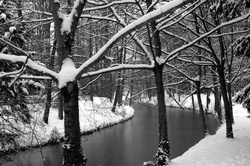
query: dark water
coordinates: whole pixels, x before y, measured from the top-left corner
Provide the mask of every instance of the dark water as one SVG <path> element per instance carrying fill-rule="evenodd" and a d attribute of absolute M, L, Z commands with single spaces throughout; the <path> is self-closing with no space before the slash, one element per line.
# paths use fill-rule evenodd
<path fill-rule="evenodd" d="M 108 128 L 84 137 L 82 139 L 83 143 L 82 143 L 84 152 L 88 159 L 87 166 L 140 166 L 145 161 L 151 160 L 157 150 L 158 132 L 158 115 L 156 107 L 144 104 L 134 104 L 133 106 L 135 110 L 135 117 L 131 120 L 119 125 Z M 182 154 L 204 137 L 202 130 L 200 117 L 198 113 L 193 113 L 190 109 L 190 111 L 185 110 L 185 111 L 175 108 L 167 108 L 167 114 L 168 120 L 171 158 L 174 158 Z M 17 165 L 22 166 L 60 166 L 62 159 L 62 151 L 60 145 L 54 145 L 52 146 L 47 146 L 40 149 L 35 149 L 21 152 L 12 156 L 15 161 L 4 165 L 9 166 Z M 210 134 L 214 134 L 219 124 L 217 120 L 213 117 L 208 115 L 207 117 Z M 45 160 L 42 160 L 42 155 Z"/>

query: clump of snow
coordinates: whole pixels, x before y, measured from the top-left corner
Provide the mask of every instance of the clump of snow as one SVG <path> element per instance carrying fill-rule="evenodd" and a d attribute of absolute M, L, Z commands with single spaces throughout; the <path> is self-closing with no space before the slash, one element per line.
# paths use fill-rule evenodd
<path fill-rule="evenodd" d="M 61 34 L 65 34 L 63 33 L 69 34 L 71 32 L 71 28 L 74 16 L 77 16 L 77 13 L 76 8 L 79 4 L 80 2 L 83 3 L 82 0 L 76 0 L 74 3 L 74 5 L 70 13 L 68 14 L 66 10 L 65 12 L 65 7 L 67 11 L 68 6 L 67 5 L 65 6 L 66 5 L 61 5 L 61 7 L 58 12 L 58 14 L 59 18 L 63 19 L 61 30 Z"/>
<path fill-rule="evenodd" d="M 76 77 L 77 73 L 77 71 L 74 63 L 71 58 L 66 58 L 63 62 L 61 69 L 61 70 L 58 74 L 58 88 L 60 89 L 65 86 L 66 86 L 67 83 L 70 82 L 74 81 Z"/>
<path fill-rule="evenodd" d="M 0 19 L 6 20 L 6 15 L 7 14 L 4 13 L 0 14 Z M 0 4 L 0 6 L 1 6 L 1 5 Z"/>
<path fill-rule="evenodd" d="M 165 63 L 165 62 L 164 58 L 160 57 L 156 57 L 156 60 L 159 65 L 161 65 Z"/>
<path fill-rule="evenodd" d="M 14 26 L 13 26 L 9 28 L 9 32 L 12 33 L 15 31 L 16 31 L 16 27 Z"/>
<path fill-rule="evenodd" d="M 8 39 L 10 35 L 10 33 L 9 32 L 5 32 L 4 37 L 6 39 Z"/>

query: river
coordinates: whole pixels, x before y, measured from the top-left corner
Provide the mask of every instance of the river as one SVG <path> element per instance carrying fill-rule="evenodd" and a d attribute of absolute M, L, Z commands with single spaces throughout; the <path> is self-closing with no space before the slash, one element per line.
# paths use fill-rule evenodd
<path fill-rule="evenodd" d="M 82 144 L 84 153 L 88 159 L 87 166 L 140 166 L 145 161 L 151 160 L 157 150 L 158 134 L 158 115 L 156 106 L 136 103 L 133 106 L 135 110 L 135 116 L 133 119 L 121 124 L 92 133 L 94 134 L 87 135 L 82 137 Z M 205 137 L 202 130 L 200 117 L 198 111 L 194 112 L 191 110 L 183 110 L 176 108 L 169 108 L 168 106 L 167 111 L 169 135 L 171 159 L 181 155 L 192 146 Z M 14 165 L 23 166 L 60 166 L 62 159 L 62 152 L 61 145 L 52 145 L 43 147 L 16 153 L 11 156 L 14 161 L 3 165 L 6 166 L 16 166 Z M 215 134 L 219 124 L 218 120 L 211 115 L 207 115 L 207 120 L 210 134 Z M 43 157 L 46 160 L 42 160 L 42 155 Z"/>

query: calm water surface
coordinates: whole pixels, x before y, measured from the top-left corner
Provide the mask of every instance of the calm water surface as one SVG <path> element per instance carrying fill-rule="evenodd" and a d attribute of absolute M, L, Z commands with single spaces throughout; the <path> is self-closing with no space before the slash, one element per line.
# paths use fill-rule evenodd
<path fill-rule="evenodd" d="M 135 116 L 133 119 L 121 124 L 108 128 L 102 130 L 86 136 L 82 136 L 82 144 L 84 153 L 88 159 L 87 166 L 140 166 L 145 161 L 151 160 L 157 150 L 158 134 L 158 118 L 157 107 L 144 104 L 134 104 L 133 106 L 135 110 Z M 169 134 L 171 158 L 174 158 L 182 154 L 204 137 L 204 135 L 202 130 L 200 117 L 198 112 L 193 113 L 192 109 L 183 111 L 177 108 L 167 108 L 167 113 L 169 130 Z M 16 165 L 21 166 L 61 166 L 62 154 L 61 145 L 54 145 L 52 146 L 48 146 L 37 149 L 29 150 L 12 155 L 14 161 L 4 165 L 7 166 L 12 166 Z M 214 134 L 219 125 L 219 121 L 209 114 L 207 118 L 210 134 Z M 42 155 L 45 160 L 44 162 L 42 159 Z"/>

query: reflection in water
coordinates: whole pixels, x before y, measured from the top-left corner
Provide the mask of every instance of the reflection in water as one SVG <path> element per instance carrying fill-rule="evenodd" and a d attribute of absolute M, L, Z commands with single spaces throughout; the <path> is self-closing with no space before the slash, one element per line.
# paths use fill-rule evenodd
<path fill-rule="evenodd" d="M 87 136 L 82 136 L 82 144 L 84 152 L 88 159 L 87 166 L 141 166 L 143 161 L 151 160 L 157 149 L 158 141 L 158 118 L 157 107 L 144 104 L 134 104 L 135 113 L 135 117 L 131 120 L 119 125 L 99 131 Z M 189 148 L 197 143 L 200 139 L 204 138 L 203 130 L 202 130 L 200 117 L 198 111 L 193 113 L 193 111 L 184 111 L 177 108 L 167 108 L 170 146 L 171 158 L 175 158 L 185 152 Z M 42 158 L 41 151 L 38 149 L 18 153 L 18 154 L 12 156 L 15 161 L 4 165 L 9 166 L 18 165 L 21 166 L 40 166 L 44 165 Z M 45 166 L 60 166 L 62 159 L 62 151 L 60 145 L 54 145 L 52 146 L 48 146 L 41 148 L 43 156 L 45 159 Z M 219 124 L 219 122 L 210 115 L 207 117 L 210 134 L 214 134 Z"/>

